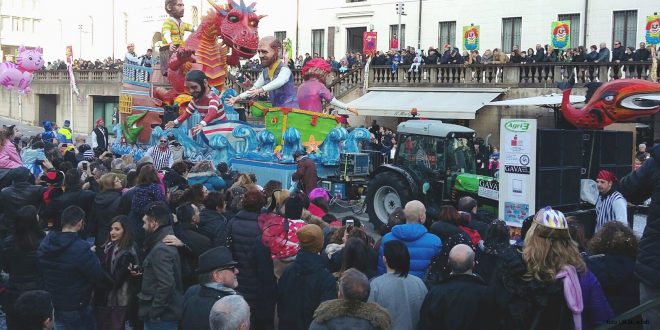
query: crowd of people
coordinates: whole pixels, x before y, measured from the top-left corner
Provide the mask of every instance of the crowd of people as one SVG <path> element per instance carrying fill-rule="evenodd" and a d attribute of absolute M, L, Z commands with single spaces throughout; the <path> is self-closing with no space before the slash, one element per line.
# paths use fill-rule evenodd
<path fill-rule="evenodd" d="M 443 205 L 437 214 L 428 214 L 424 203 L 413 200 L 392 213 L 379 235 L 370 235 L 359 219 L 351 216 L 339 219 L 330 211 L 327 191 L 316 187 L 314 168 L 303 153 L 296 154 L 298 188 L 291 190 L 278 181 L 260 182 L 254 173 L 235 173 L 226 163 L 192 162 L 180 158 L 159 162 L 151 155 L 136 161 L 129 155 L 120 156 L 97 146 L 93 149 L 77 136 L 72 146 L 62 146 L 56 136 L 43 133 L 32 138 L 21 152 L 21 135 L 15 126 L 5 126 L 0 137 L 0 154 L 1 267 L 8 275 L 1 301 L 9 329 L 41 329 L 52 323 L 63 329 L 123 329 L 127 323 L 135 329 L 366 329 L 591 329 L 640 304 L 639 282 L 633 271 L 641 242 L 626 225 L 618 221 L 605 222 L 589 241 L 580 222 L 548 207 L 524 221 L 521 237 L 512 237 L 506 224 L 481 211 L 473 197 L 462 197 L 456 207 Z M 638 196 L 650 179 L 622 178 L 622 194 Z M 28 170 L 22 158 L 26 150 L 42 149 L 47 157 Z M 175 141 L 164 135 L 156 149 L 166 154 Z M 639 328 L 657 319 L 637 318 L 626 321 Z M 652 163 L 647 160 L 635 175 L 648 175 Z M 372 134 L 395 136 L 373 123 Z M 653 275 L 652 264 L 644 270 Z M 646 159 L 655 158 L 655 148 Z"/>
<path fill-rule="evenodd" d="M 123 63 L 122 59 L 116 59 L 114 60 L 110 57 L 103 60 L 97 59 L 93 61 L 89 60 L 81 59 L 75 59 L 72 64 L 72 70 L 121 70 Z M 46 63 L 42 69 L 43 70 L 67 70 L 67 65 L 66 61 L 58 59 L 54 61 Z"/>

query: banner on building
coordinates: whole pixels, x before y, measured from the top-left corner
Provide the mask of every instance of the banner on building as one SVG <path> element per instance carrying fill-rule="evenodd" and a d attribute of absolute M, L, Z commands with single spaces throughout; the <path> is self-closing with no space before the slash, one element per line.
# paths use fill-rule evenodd
<path fill-rule="evenodd" d="M 469 26 L 463 26 L 463 49 L 469 51 L 475 50 L 479 50 L 479 48 L 480 26 L 471 25 Z"/>
<path fill-rule="evenodd" d="M 555 21 L 551 23 L 551 44 L 554 49 L 566 49 L 570 48 L 570 21 Z"/>
<path fill-rule="evenodd" d="M 505 221 L 509 226 L 521 227 L 524 220 L 535 213 L 536 165 L 536 145 L 537 123 L 536 119 L 502 119 L 500 130 L 500 162 L 504 171 L 500 171 L 499 180 L 499 217 Z"/>
<path fill-rule="evenodd" d="M 653 15 L 651 16 L 647 16 L 647 22 L 645 27 L 646 45 L 660 45 L 660 15 Z"/>
<path fill-rule="evenodd" d="M 368 56 L 375 56 L 375 54 L 377 50 L 377 32 L 364 32 L 363 35 L 363 54 L 367 55 Z"/>
<path fill-rule="evenodd" d="M 70 65 L 73 61 L 73 53 L 72 46 L 66 46 L 66 54 L 65 52 L 66 58 L 66 63 Z"/>

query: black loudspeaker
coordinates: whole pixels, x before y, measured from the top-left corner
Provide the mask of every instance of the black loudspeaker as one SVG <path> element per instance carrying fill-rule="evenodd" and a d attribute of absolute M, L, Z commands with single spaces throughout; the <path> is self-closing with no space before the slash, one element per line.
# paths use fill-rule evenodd
<path fill-rule="evenodd" d="M 584 174 L 582 178 L 595 180 L 598 174 L 601 169 L 606 169 L 611 171 L 620 178 L 626 175 L 632 171 L 632 164 L 633 138 L 631 132 L 606 131 L 585 131 L 588 135 L 583 144 L 583 152 L 585 156 L 583 162 Z"/>
<path fill-rule="evenodd" d="M 580 187 L 581 167 L 571 167 L 569 168 L 541 168 L 537 170 L 536 202 L 537 208 L 548 206 L 557 206 L 577 204 L 580 200 Z"/>
<path fill-rule="evenodd" d="M 537 136 L 537 151 L 536 204 L 538 208 L 548 205 L 552 206 L 571 205 L 579 203 L 580 182 L 583 162 L 583 131 L 575 130 L 547 129 L 540 129 Z"/>

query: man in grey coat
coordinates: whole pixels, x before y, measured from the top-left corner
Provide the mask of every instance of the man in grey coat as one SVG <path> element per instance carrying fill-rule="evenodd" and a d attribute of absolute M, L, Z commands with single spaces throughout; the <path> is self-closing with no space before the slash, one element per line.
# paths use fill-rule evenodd
<path fill-rule="evenodd" d="M 141 291 L 138 295 L 139 303 L 139 317 L 144 321 L 145 329 L 169 329 L 176 330 L 182 315 L 183 303 L 183 292 L 181 274 L 181 261 L 176 247 L 164 244 L 163 239 L 168 235 L 173 235 L 173 230 L 170 224 L 170 218 L 171 214 L 167 205 L 161 202 L 154 202 L 147 206 L 143 221 L 143 227 L 147 233 L 144 244 L 146 255 L 143 265 L 144 266 Z"/>

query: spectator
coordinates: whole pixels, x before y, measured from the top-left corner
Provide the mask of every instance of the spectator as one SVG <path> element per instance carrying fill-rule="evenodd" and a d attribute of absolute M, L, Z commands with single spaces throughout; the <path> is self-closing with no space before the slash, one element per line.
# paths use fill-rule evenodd
<path fill-rule="evenodd" d="M 638 239 L 630 228 L 620 222 L 608 222 L 600 229 L 589 242 L 589 251 L 591 255 L 585 260 L 589 270 L 593 272 L 600 284 L 615 314 L 618 315 L 639 305 L 639 283 L 634 274 L 634 267 L 638 249 Z"/>
<path fill-rule="evenodd" d="M 85 213 L 80 207 L 73 205 L 68 207 L 62 212 L 61 223 L 61 231 L 52 230 L 41 243 L 37 251 L 38 264 L 44 280 L 44 287 L 52 296 L 55 313 L 55 322 L 56 328 L 89 329 L 96 329 L 96 323 L 89 303 L 92 297 L 92 291 L 95 286 L 104 287 L 110 285 L 111 279 L 103 270 L 98 259 L 91 250 L 88 244 L 79 237 L 79 233 L 84 226 Z"/>
<path fill-rule="evenodd" d="M 97 290 L 94 295 L 96 318 L 100 330 L 125 330 L 125 322 L 132 316 L 128 308 L 133 305 L 137 289 L 133 286 L 129 269 L 133 266 L 137 266 L 139 262 L 131 226 L 125 216 L 116 216 L 110 222 L 110 231 L 105 243 L 97 249 L 102 267 L 113 278 L 113 286 L 106 290 Z M 130 319 L 132 326 L 136 320 Z"/>
<path fill-rule="evenodd" d="M 169 142 L 169 148 L 172 153 L 173 157 L 173 162 L 182 161 L 184 158 L 184 149 L 183 145 L 179 142 L 175 140 Z"/>
<path fill-rule="evenodd" d="M 237 213 L 240 209 L 239 205 L 242 200 L 245 193 L 250 190 L 257 190 L 256 186 L 250 178 L 248 174 L 244 173 L 239 175 L 234 183 L 228 190 L 226 195 L 227 199 L 228 208 L 232 215 Z"/>
<path fill-rule="evenodd" d="M 224 194 L 220 192 L 215 191 L 209 193 L 204 201 L 204 207 L 200 212 L 200 220 L 198 224 L 198 228 L 199 232 L 207 236 L 212 242 L 212 246 L 226 246 L 226 244 L 228 233 L 228 219 L 223 214 L 225 211 L 225 205 Z"/>
<path fill-rule="evenodd" d="M 458 211 L 469 213 L 470 217 L 470 226 L 477 230 L 482 237 L 485 236 L 486 231 L 488 227 L 487 222 L 489 221 L 479 214 L 477 201 L 473 198 L 469 196 L 464 196 L 459 199 L 457 207 Z"/>
<path fill-rule="evenodd" d="M 174 162 L 172 151 L 168 148 L 168 144 L 167 137 L 163 135 L 159 139 L 159 144 L 151 147 L 146 151 L 144 155 L 152 158 L 154 166 L 156 170 L 160 170 L 164 168 L 171 168 Z"/>
<path fill-rule="evenodd" d="M 321 302 L 337 298 L 336 286 L 334 278 L 325 267 L 324 262 L 319 253 L 323 246 L 323 233 L 320 227 L 311 223 L 301 228 L 296 234 L 300 243 L 300 249 L 294 262 L 286 268 L 278 284 L 278 306 L 279 326 L 283 329 L 308 329 L 313 319 L 314 312 Z"/>
<path fill-rule="evenodd" d="M 37 260 L 36 251 L 45 235 L 38 222 L 37 215 L 37 209 L 33 206 L 29 205 L 21 208 L 17 212 L 16 224 L 13 229 L 12 235 L 6 238 L 2 243 L 2 270 L 8 274 L 8 279 L 5 285 L 5 290 L 3 293 L 2 308 L 6 316 L 7 328 L 10 330 L 17 329 L 21 329 L 19 321 L 14 308 L 14 304 L 20 295 L 29 290 L 38 290 L 43 289 L 43 283 L 41 274 L 37 267 Z"/>
<path fill-rule="evenodd" d="M 377 255 L 370 245 L 368 235 L 361 229 L 353 228 L 348 235 L 349 236 L 345 243 L 344 249 L 334 255 L 341 255 L 341 272 L 343 272 L 347 269 L 354 268 L 360 271 L 370 279 L 377 275 L 377 262 L 376 264 Z"/>
<path fill-rule="evenodd" d="M 403 241 L 408 248 L 411 259 L 411 274 L 422 278 L 430 263 L 432 257 L 440 251 L 441 245 L 441 240 L 436 236 L 428 232 L 424 224 L 426 217 L 426 208 L 420 201 L 414 200 L 407 203 L 404 209 L 406 216 L 406 224 L 395 226 L 389 234 L 385 235 L 382 240 L 383 245 L 389 241 L 397 239 Z M 383 249 L 382 245 L 379 252 L 379 262 L 378 269 L 380 274 L 385 273 L 385 265 L 382 263 Z"/>
<path fill-rule="evenodd" d="M 0 133 L 0 182 L 6 182 L 6 185 L 10 184 L 8 180 L 3 179 L 11 169 L 22 166 L 22 161 L 17 148 L 13 141 L 14 138 L 18 130 L 13 124 L 4 128 Z M 3 184 L 0 189 L 6 187 Z"/>
<path fill-rule="evenodd" d="M 234 181 L 234 179 L 230 171 L 228 164 L 224 162 L 222 162 L 217 165 L 217 170 L 219 174 L 224 181 L 227 186 L 233 185 Z"/>
<path fill-rule="evenodd" d="M 392 228 L 397 225 L 405 224 L 405 214 L 402 207 L 398 207 L 392 211 L 388 217 L 388 221 L 386 225 L 382 227 L 380 234 L 382 236 L 378 240 L 374 245 L 374 250 L 378 251 L 382 243 L 382 237 L 391 232 Z"/>
<path fill-rule="evenodd" d="M 209 316 L 210 330 L 248 330 L 250 327 L 250 310 L 246 301 L 240 295 L 231 295 L 222 298 L 215 303 L 212 308 Z"/>
<path fill-rule="evenodd" d="M 222 191 L 226 186 L 224 180 L 215 173 L 212 161 L 203 161 L 193 166 L 193 167 L 187 177 L 189 185 L 198 184 L 202 184 L 206 187 L 208 191 Z"/>
<path fill-rule="evenodd" d="M 82 190 L 80 175 L 76 169 L 69 169 L 65 175 L 64 182 L 65 192 L 61 195 L 54 198 L 50 204 L 40 210 L 39 215 L 41 219 L 53 219 L 54 229 L 56 230 L 60 230 L 62 225 L 62 221 L 61 217 L 63 210 L 70 206 L 79 206 L 85 213 L 90 215 L 89 220 L 91 221 L 92 208 L 95 200 L 95 193 L 88 190 Z"/>
<path fill-rule="evenodd" d="M 475 267 L 475 273 L 479 275 L 484 281 L 489 284 L 498 262 L 502 253 L 509 248 L 510 244 L 509 228 L 503 220 L 494 220 L 488 228 L 482 245 L 479 245 L 476 249 L 476 258 L 478 262 Z"/>
<path fill-rule="evenodd" d="M 107 128 L 106 129 L 104 119 L 100 118 L 96 120 L 96 126 L 91 133 L 92 149 L 98 149 L 103 151 L 107 151 L 109 145 L 108 140 L 109 136 Z"/>
<path fill-rule="evenodd" d="M 143 219 L 143 227 L 147 234 L 144 244 L 144 248 L 146 255 L 143 262 L 144 268 L 142 276 L 141 291 L 138 295 L 139 299 L 139 317 L 144 321 L 145 329 L 151 329 L 176 330 L 182 314 L 183 304 L 181 273 L 181 261 L 176 248 L 165 244 L 162 240 L 169 235 L 173 235 L 173 230 L 170 224 L 171 215 L 168 206 L 161 202 L 153 202 L 146 207 Z"/>
<path fill-rule="evenodd" d="M 50 295 L 47 291 L 39 290 L 34 290 L 32 291 L 27 291 L 18 298 L 15 305 L 16 317 L 16 329 L 27 330 L 35 330 L 52 329 L 54 326 L 54 311 L 53 302 Z"/>
<path fill-rule="evenodd" d="M 197 228 L 200 216 L 199 208 L 189 201 L 180 205 L 176 209 L 176 217 L 177 221 L 174 225 L 174 231 L 175 235 L 183 244 L 185 248 L 181 250 L 182 274 L 182 279 L 184 288 L 188 288 L 196 283 L 195 274 L 198 258 L 212 247 L 211 239 L 199 232 Z"/>
<path fill-rule="evenodd" d="M 238 263 L 232 260 L 232 255 L 228 248 L 223 246 L 211 249 L 199 256 L 198 268 L 195 270 L 199 277 L 199 284 L 190 287 L 186 292 L 184 297 L 182 327 L 183 329 L 200 330 L 210 329 L 210 325 L 208 321 L 207 317 L 211 312 L 213 305 L 220 299 L 224 297 L 238 294 L 235 290 L 238 285 L 236 274 L 240 273 L 236 267 Z"/>
<path fill-rule="evenodd" d="M 134 232 L 136 236 L 136 241 L 140 247 L 144 239 L 144 231 L 143 227 L 138 225 L 139 221 L 145 213 L 147 208 L 152 202 L 161 201 L 165 202 L 165 196 L 158 176 L 156 170 L 153 165 L 147 163 L 140 168 L 137 180 L 137 186 L 133 189 L 131 203 L 131 207 L 129 216 L 132 220 L 136 227 Z"/>
<path fill-rule="evenodd" d="M 594 61 L 603 63 L 611 61 L 610 60 L 610 50 L 606 47 L 606 43 L 602 42 L 601 42 L 599 46 L 598 55 L 597 59 Z"/>
<path fill-rule="evenodd" d="M 124 61 L 128 64 L 131 65 L 140 65 L 140 60 L 138 56 L 136 55 L 135 50 L 135 46 L 132 42 L 127 45 L 127 51 L 125 55 Z"/>
<path fill-rule="evenodd" d="M 537 212 L 524 239 L 524 247 L 522 253 L 511 249 L 504 254 L 493 279 L 492 292 L 495 301 L 493 310 L 498 326 L 507 329 L 529 329 L 543 324 L 545 328 L 554 329 L 576 328 L 591 329 L 603 323 L 614 316 L 595 276 L 587 269 L 575 243 L 570 238 L 567 221 L 561 212 L 547 207 Z"/>
<path fill-rule="evenodd" d="M 371 290 L 369 298 L 369 302 L 374 302 L 386 309 L 390 313 L 392 324 L 391 329 L 417 329 L 422 303 L 427 293 L 427 289 L 423 282 L 416 276 L 409 276 L 410 262 L 410 256 L 407 248 L 403 242 L 396 240 L 387 242 L 384 248 L 383 262 L 387 269 L 387 273 L 376 278 L 371 281 Z M 401 297 L 406 297 L 406 299 L 401 299 Z"/>
<path fill-rule="evenodd" d="M 171 170 L 166 171 L 165 175 L 163 177 L 163 182 L 168 192 L 188 189 L 189 185 L 187 178 L 189 172 L 185 162 L 181 161 L 175 161 L 172 166 Z"/>
<path fill-rule="evenodd" d="M 11 182 L 11 186 L 5 188 L 0 191 L 0 208 L 4 213 L 2 220 L 2 224 L 10 231 L 13 227 L 17 216 L 15 212 L 24 206 L 31 205 L 38 209 L 42 203 L 42 196 L 45 189 L 41 186 L 31 184 L 30 181 L 34 180 L 33 176 L 27 168 L 20 166 L 9 171 L 7 175 Z"/>
<path fill-rule="evenodd" d="M 449 264 L 452 270 L 451 274 L 448 280 L 432 288 L 424 300 L 421 310 L 419 329 L 486 329 L 493 325 L 490 315 L 491 308 L 486 283 L 477 275 L 473 274 L 473 269 L 475 265 L 475 254 L 471 247 L 460 244 L 453 247 L 449 254 Z"/>
<path fill-rule="evenodd" d="M 390 328 L 391 322 L 389 313 L 382 307 L 374 303 L 368 302 L 370 291 L 370 285 L 366 276 L 356 269 L 352 268 L 343 272 L 339 283 L 339 299 L 336 299 L 323 302 L 314 313 L 314 319 L 309 328 L 311 330 L 334 329 L 374 329 L 385 330 Z"/>
<path fill-rule="evenodd" d="M 462 236 L 468 240 L 470 239 L 466 232 L 459 228 L 460 219 L 460 215 L 457 210 L 453 206 L 449 205 L 443 205 L 440 209 L 438 217 L 438 221 L 435 221 L 431 226 L 430 231 L 441 239 L 442 242 L 448 239 L 453 236 Z M 460 206 L 460 200 L 459 203 Z"/>
<path fill-rule="evenodd" d="M 92 210 L 92 214 L 90 217 L 90 234 L 95 236 L 95 247 L 99 248 L 108 241 L 108 236 L 111 229 L 111 222 L 118 214 L 117 212 L 121 198 L 122 183 L 118 176 L 113 173 L 109 173 L 102 176 L 100 182 L 100 186 L 101 192 L 95 195 Z"/>

